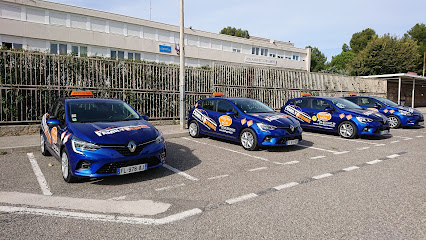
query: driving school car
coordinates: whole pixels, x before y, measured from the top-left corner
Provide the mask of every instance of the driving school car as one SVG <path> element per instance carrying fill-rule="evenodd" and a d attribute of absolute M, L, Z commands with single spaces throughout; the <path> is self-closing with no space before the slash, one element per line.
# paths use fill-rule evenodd
<path fill-rule="evenodd" d="M 146 121 L 149 117 L 139 115 L 132 107 L 122 100 L 93 98 L 93 94 L 89 91 L 72 91 L 72 98 L 59 99 L 54 104 L 49 112 L 43 115 L 40 129 L 41 151 L 43 155 L 54 155 L 61 163 L 62 176 L 66 182 L 73 182 L 79 177 L 101 177 L 115 175 L 121 175 L 143 171 L 160 166 L 166 162 L 166 147 L 162 133 Z"/>
<path fill-rule="evenodd" d="M 388 99 L 380 97 L 364 96 L 357 96 L 352 92 L 350 97 L 343 97 L 346 99 L 364 108 L 384 114 L 389 120 L 390 127 L 393 128 L 413 126 L 424 126 L 424 117 L 422 113 L 412 108 L 400 106 L 396 103 Z"/>
<path fill-rule="evenodd" d="M 254 99 L 242 98 L 218 98 L 223 97 L 223 93 L 215 93 L 213 98 L 208 98 L 200 100 L 196 103 L 195 107 L 190 111 L 188 119 L 189 133 L 192 137 L 198 137 L 202 135 L 207 135 L 229 140 L 240 142 L 244 149 L 249 150 L 254 150 L 262 146 L 279 146 L 294 145 L 298 143 L 302 140 L 302 130 L 298 121 L 289 115 L 278 113 L 263 103 Z"/>
<path fill-rule="evenodd" d="M 310 94 L 304 93 L 301 98 L 296 98 L 288 100 L 286 104 L 281 108 L 281 112 L 292 116 L 299 120 L 303 128 L 333 132 L 337 131 L 340 136 L 344 138 L 354 138 L 359 135 L 378 135 L 389 134 L 389 124 L 387 118 L 382 114 L 372 111 L 363 109 L 357 105 L 345 99 L 332 97 L 312 97 Z"/>

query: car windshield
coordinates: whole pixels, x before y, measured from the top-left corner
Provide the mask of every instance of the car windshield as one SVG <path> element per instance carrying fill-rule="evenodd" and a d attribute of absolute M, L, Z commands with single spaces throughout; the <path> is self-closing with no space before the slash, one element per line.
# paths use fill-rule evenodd
<path fill-rule="evenodd" d="M 240 110 L 241 111 L 245 113 L 263 113 L 274 112 L 274 110 L 268 106 L 261 102 L 253 99 L 230 99 L 230 101 L 234 103 Z"/>
<path fill-rule="evenodd" d="M 348 100 L 339 98 L 331 98 L 330 101 L 339 108 L 342 109 L 362 109 L 361 107 L 354 103 Z"/>
<path fill-rule="evenodd" d="M 386 105 L 392 107 L 398 107 L 398 104 L 388 99 L 380 97 L 376 97 L 376 99 L 380 101 Z"/>
<path fill-rule="evenodd" d="M 139 120 L 140 116 L 126 103 L 121 101 L 110 100 L 104 101 L 94 101 L 88 100 L 86 101 L 73 101 L 68 103 L 68 111 L 71 122 L 77 122 L 81 123 L 88 122 L 111 122 L 122 121 Z"/>

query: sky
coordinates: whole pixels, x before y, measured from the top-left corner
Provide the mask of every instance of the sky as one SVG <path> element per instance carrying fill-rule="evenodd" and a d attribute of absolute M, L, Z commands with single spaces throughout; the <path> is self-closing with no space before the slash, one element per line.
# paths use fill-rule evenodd
<path fill-rule="evenodd" d="M 367 28 L 373 28 L 378 35 L 388 34 L 401 37 L 417 23 L 426 23 L 426 0 L 301 0 L 297 1 L 267 0 L 184 0 L 184 16 L 185 26 L 204 31 L 218 33 L 225 27 L 230 26 L 247 30 L 251 36 L 255 36 L 294 43 L 295 47 L 304 48 L 308 46 L 316 47 L 326 55 L 328 62 L 334 56 L 341 52 L 341 48 L 344 43 L 348 44 L 353 34 Z M 150 0 L 48 0 L 50 1 L 115 13 L 150 20 Z M 151 0 L 151 20 L 158 22 L 176 25 L 180 25 L 180 0 Z"/>

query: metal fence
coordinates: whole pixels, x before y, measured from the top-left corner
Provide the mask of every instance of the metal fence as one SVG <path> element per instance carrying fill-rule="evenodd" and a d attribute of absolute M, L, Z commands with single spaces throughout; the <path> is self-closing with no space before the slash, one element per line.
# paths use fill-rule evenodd
<path fill-rule="evenodd" d="M 160 64 L 152 64 L 122 60 L 114 60 L 102 58 L 83 58 L 77 57 L 28 52 L 0 51 L 0 123 L 14 123 L 37 122 L 56 98 L 69 96 L 71 90 L 90 90 L 98 97 L 102 97 L 122 99 L 132 105 L 138 112 L 149 115 L 152 120 L 171 119 L 179 119 L 179 67 Z M 241 65 L 233 65 L 222 63 L 215 63 L 211 70 L 187 68 L 185 74 L 186 105 L 188 110 L 199 99 L 209 96 L 215 91 L 223 91 L 227 97 L 248 97 L 257 99 L 266 103 L 276 109 L 280 108 L 287 99 L 298 96 L 303 91 L 308 91 L 315 95 L 340 96 L 352 91 L 377 95 L 386 95 L 386 81 L 325 74 L 302 72 L 262 67 Z"/>

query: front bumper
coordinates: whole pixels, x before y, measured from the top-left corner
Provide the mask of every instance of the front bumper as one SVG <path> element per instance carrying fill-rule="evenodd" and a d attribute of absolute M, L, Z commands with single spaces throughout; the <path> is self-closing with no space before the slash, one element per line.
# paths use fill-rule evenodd
<path fill-rule="evenodd" d="M 406 126 L 404 127 L 411 126 L 423 126 L 424 124 L 424 116 L 419 114 L 415 114 L 417 115 L 409 116 L 401 116 L 400 118 L 401 122 L 401 126 Z"/>
<path fill-rule="evenodd" d="M 116 150 L 112 148 L 102 148 L 93 152 L 85 151 L 83 155 L 74 152 L 71 146 L 67 146 L 70 162 L 72 175 L 79 177 L 101 177 L 117 175 L 117 168 L 143 164 L 147 163 L 147 170 L 158 167 L 164 164 L 166 160 L 166 147 L 164 142 L 158 143 L 153 143 L 147 144 L 139 154 L 132 156 L 124 156 Z M 87 162 L 91 166 L 88 168 L 83 168 Z"/>
<path fill-rule="evenodd" d="M 267 131 L 267 132 L 259 130 L 256 130 L 258 137 L 258 145 L 261 146 L 288 146 L 287 141 L 289 140 L 293 140 L 297 139 L 299 143 L 301 140 L 302 142 L 302 129 L 298 126 L 295 131 L 291 133 L 285 129 L 279 129 Z"/>
<path fill-rule="evenodd" d="M 364 135 L 377 136 L 389 134 L 390 130 L 390 127 L 388 122 L 387 122 L 384 124 L 383 124 L 379 121 L 373 121 L 375 122 L 367 123 L 358 123 L 358 135 Z"/>

